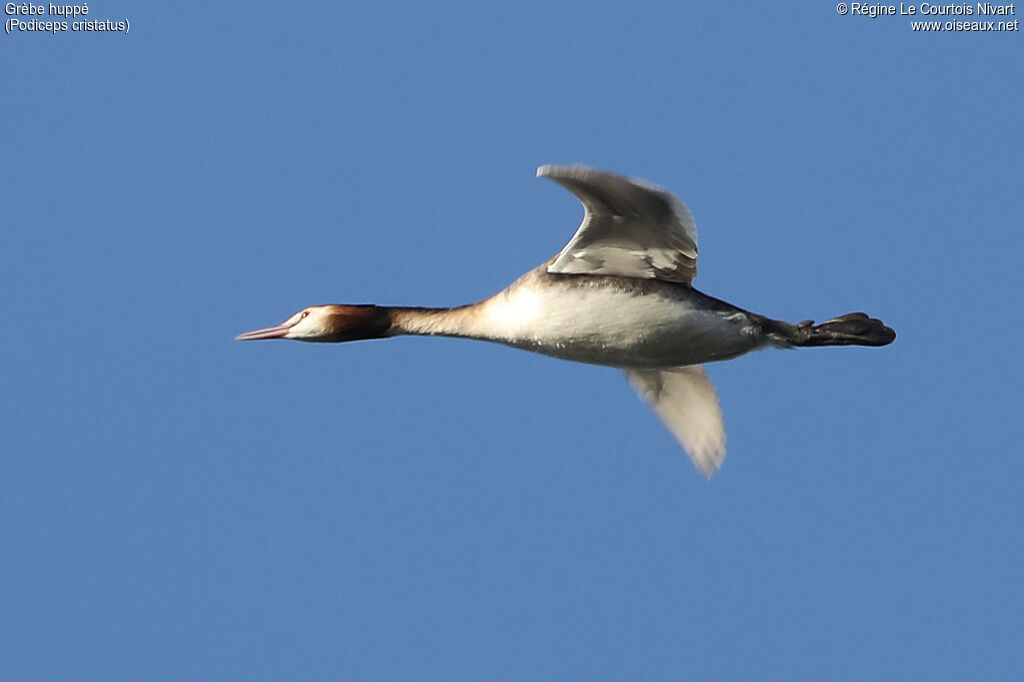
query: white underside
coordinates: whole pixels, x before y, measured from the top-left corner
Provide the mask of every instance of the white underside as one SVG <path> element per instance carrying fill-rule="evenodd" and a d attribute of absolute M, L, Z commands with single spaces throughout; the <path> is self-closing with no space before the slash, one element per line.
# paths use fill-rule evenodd
<path fill-rule="evenodd" d="M 472 336 L 499 342 L 568 360 L 627 368 L 668 368 L 731 358 L 759 347 L 759 338 L 751 332 L 750 320 L 742 312 L 726 312 L 702 309 L 686 301 L 654 294 L 638 295 L 609 288 L 586 287 L 544 288 L 540 291 L 527 287 L 513 287 L 486 301 L 472 325 Z"/>

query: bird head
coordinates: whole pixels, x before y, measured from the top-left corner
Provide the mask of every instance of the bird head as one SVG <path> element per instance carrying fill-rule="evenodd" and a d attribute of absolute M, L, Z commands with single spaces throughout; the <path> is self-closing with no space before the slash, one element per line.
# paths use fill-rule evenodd
<path fill-rule="evenodd" d="M 372 305 L 343 305 L 331 304 L 306 307 L 278 325 L 251 331 L 236 336 L 236 340 L 256 340 L 280 338 L 311 342 L 338 342 L 385 337 L 391 325 L 391 315 L 389 309 Z"/>

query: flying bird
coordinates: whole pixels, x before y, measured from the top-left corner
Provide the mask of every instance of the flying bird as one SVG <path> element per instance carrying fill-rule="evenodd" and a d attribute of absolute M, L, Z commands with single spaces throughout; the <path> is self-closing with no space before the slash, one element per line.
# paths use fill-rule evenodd
<path fill-rule="evenodd" d="M 280 325 L 243 333 L 237 340 L 284 338 L 310 342 L 341 342 L 406 335 L 449 336 L 489 341 L 567 360 L 620 368 L 636 391 L 651 406 L 703 475 L 708 478 L 721 466 L 725 455 L 725 432 L 716 392 L 702 367 L 704 363 L 727 360 L 757 349 L 845 345 L 882 346 L 892 343 L 897 334 L 879 320 L 857 311 L 815 325 L 812 320 L 792 324 L 755 314 L 693 289 L 698 249 L 695 222 L 689 209 L 673 193 L 644 181 L 582 166 L 544 165 L 536 174 L 555 181 L 577 196 L 586 212 L 572 240 L 553 258 L 524 274 L 503 290 L 480 302 L 453 308 L 400 307 L 343 304 L 317 305 L 302 309 Z"/>

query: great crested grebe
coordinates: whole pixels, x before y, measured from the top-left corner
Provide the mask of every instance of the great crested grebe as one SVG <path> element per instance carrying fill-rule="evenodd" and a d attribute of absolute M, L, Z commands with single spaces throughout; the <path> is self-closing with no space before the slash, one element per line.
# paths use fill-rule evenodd
<path fill-rule="evenodd" d="M 581 224 L 569 243 L 552 259 L 526 273 L 497 294 L 477 303 L 454 308 L 393 307 L 370 305 L 318 305 L 303 309 L 280 325 L 240 334 L 238 340 L 283 338 L 311 342 L 340 342 L 405 335 L 435 335 L 486 340 L 563 359 L 621 368 L 636 391 L 649 403 L 703 474 L 709 478 L 725 459 L 725 434 L 717 396 L 700 364 L 729 359 L 763 347 L 849 345 L 884 346 L 896 339 L 894 330 L 863 313 L 851 313 L 816 325 L 810 320 L 794 325 L 755 314 L 703 294 L 690 285 L 696 274 L 697 232 L 690 210 L 670 192 L 646 182 L 581 166 L 544 166 L 536 174 L 556 181 L 580 198 L 586 211 Z"/>

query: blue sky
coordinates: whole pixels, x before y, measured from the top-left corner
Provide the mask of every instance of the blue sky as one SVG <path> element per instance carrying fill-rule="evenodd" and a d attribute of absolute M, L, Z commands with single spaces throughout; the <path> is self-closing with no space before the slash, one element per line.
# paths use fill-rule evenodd
<path fill-rule="evenodd" d="M 1024 172 L 1021 33 L 913 33 L 906 18 L 839 16 L 832 4 L 514 3 L 494 7 L 447 2 L 316 5 L 105 2 L 89 6 L 89 19 L 129 19 L 129 34 L 5 34 L 0 39 L 4 123 L 0 252 L 4 330 L 0 430 L 0 673 L 7 680 L 351 680 L 1020 679 L 1024 674 L 1024 520 L 1020 358 Z M 617 372 L 472 342 L 411 338 L 341 345 L 233 342 L 236 333 L 279 322 L 309 303 L 452 305 L 481 299 L 558 251 L 575 229 L 582 211 L 570 193 L 533 175 L 541 163 L 584 163 L 646 178 L 678 193 L 694 212 L 701 237 L 699 289 L 748 309 L 792 321 L 866 310 L 899 331 L 892 347 L 767 351 L 708 367 L 725 410 L 729 456 L 721 473 L 706 483 Z"/>

